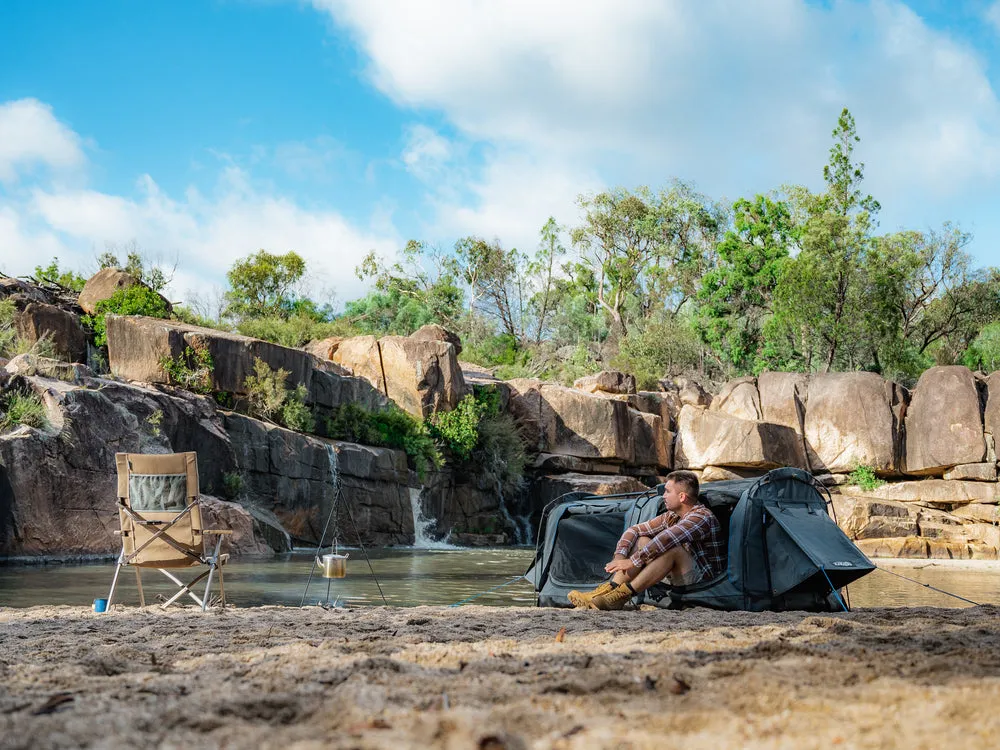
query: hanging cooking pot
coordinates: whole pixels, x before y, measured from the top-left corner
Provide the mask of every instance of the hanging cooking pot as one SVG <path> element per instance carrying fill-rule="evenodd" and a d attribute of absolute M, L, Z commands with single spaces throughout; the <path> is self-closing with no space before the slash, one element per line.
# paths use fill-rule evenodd
<path fill-rule="evenodd" d="M 316 559 L 316 562 L 322 570 L 322 576 L 325 578 L 344 578 L 346 575 L 346 563 L 348 556 L 347 554 L 336 554 L 330 553 Z"/>

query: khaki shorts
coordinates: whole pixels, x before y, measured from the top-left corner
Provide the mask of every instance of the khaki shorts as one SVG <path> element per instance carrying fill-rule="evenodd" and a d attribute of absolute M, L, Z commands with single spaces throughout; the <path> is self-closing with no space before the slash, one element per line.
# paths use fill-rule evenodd
<path fill-rule="evenodd" d="M 664 578 L 663 582 L 672 586 L 690 586 L 700 582 L 705 579 L 705 577 L 699 567 L 695 564 L 690 570 L 683 574 L 669 575 Z"/>

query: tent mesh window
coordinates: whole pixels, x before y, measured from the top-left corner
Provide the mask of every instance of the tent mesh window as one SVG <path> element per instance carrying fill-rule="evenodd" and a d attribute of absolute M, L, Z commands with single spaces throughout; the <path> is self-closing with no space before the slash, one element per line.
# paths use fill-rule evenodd
<path fill-rule="evenodd" d="M 599 581 L 608 577 L 604 567 L 623 531 L 625 514 L 620 512 L 568 515 L 559 521 L 558 532 L 553 548 L 549 574 L 553 579 L 566 582 Z M 590 550 L 600 550 L 601 554 L 594 555 Z"/>

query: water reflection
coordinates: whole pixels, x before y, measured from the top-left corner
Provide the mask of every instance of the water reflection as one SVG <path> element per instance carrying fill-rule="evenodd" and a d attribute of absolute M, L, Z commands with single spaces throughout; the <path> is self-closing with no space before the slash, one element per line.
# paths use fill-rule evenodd
<path fill-rule="evenodd" d="M 528 568 L 534 550 L 523 548 L 474 549 L 396 549 L 369 550 L 370 562 L 388 603 L 395 606 L 448 605 L 472 598 L 476 604 L 499 606 L 533 606 L 535 602 L 532 586 L 524 580 L 512 580 Z M 306 604 L 325 603 L 328 582 L 331 602 L 337 599 L 352 605 L 374 605 L 383 603 L 365 556 L 359 549 L 351 549 L 347 578 L 329 580 L 321 578 L 311 551 L 303 551 L 270 560 L 233 560 L 226 568 L 226 596 L 233 606 L 281 605 L 296 606 L 302 601 L 311 568 L 313 572 Z M 852 585 L 849 590 L 852 607 L 942 606 L 961 607 L 970 605 L 919 585 L 927 584 L 981 603 L 1000 604 L 1000 564 L 994 562 L 920 561 L 878 560 L 881 568 Z M 23 566 L 0 566 L 0 606 L 24 607 L 47 604 L 90 605 L 94 598 L 107 596 L 114 567 L 111 562 L 86 564 L 54 564 Z M 147 601 L 155 601 L 156 594 L 172 595 L 172 586 L 155 571 L 148 571 L 143 578 Z M 120 580 L 116 599 L 131 607 L 138 603 L 134 575 L 126 570 Z M 920 582 L 915 584 L 888 574 L 886 569 Z"/>

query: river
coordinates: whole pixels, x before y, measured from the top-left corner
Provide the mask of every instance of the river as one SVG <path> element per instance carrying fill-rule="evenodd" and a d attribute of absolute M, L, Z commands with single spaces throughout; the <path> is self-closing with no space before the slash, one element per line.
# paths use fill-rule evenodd
<path fill-rule="evenodd" d="M 232 606 L 285 605 L 313 604 L 381 605 L 380 587 L 387 603 L 394 606 L 447 605 L 468 601 L 492 606 L 534 606 L 534 590 L 526 581 L 515 579 L 528 568 L 534 550 L 527 548 L 470 549 L 466 548 L 442 549 L 389 548 L 369 551 L 371 570 L 361 549 L 350 549 L 347 578 L 325 580 L 312 565 L 312 553 L 301 551 L 270 559 L 235 559 L 226 566 L 225 582 L 228 601 Z M 1000 563 L 983 561 L 876 560 L 879 569 L 849 587 L 850 604 L 855 608 L 917 606 L 962 607 L 971 605 L 920 585 L 925 583 L 979 603 L 1000 604 Z M 38 605 L 90 605 L 95 598 L 106 597 L 115 565 L 106 561 L 91 563 L 57 563 L 0 566 L 0 606 L 27 607 Z M 148 602 L 155 601 L 157 594 L 169 594 L 171 585 L 156 570 L 144 572 L 143 582 Z M 124 570 L 115 601 L 132 607 L 138 603 L 134 572 Z M 903 580 L 900 574 L 920 583 Z"/>

